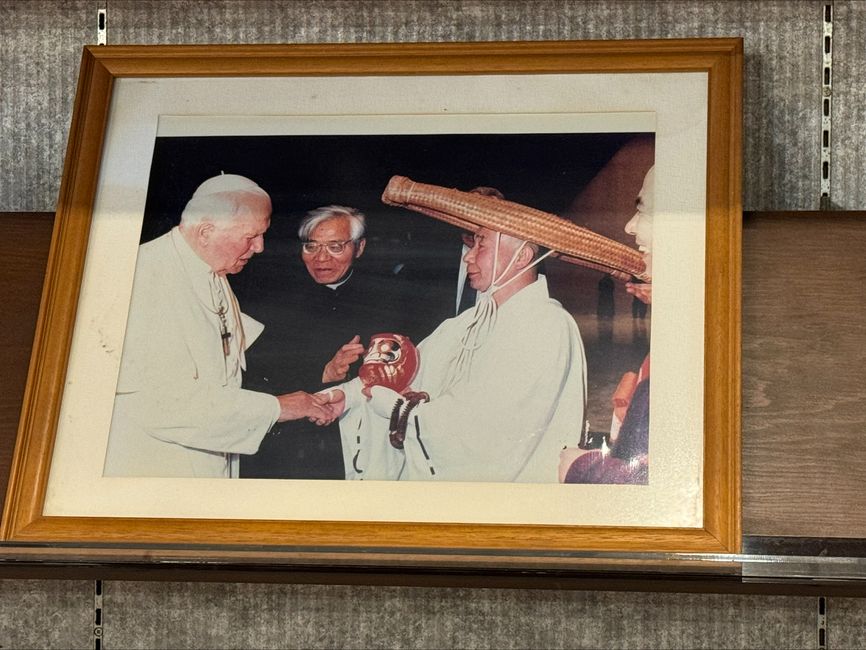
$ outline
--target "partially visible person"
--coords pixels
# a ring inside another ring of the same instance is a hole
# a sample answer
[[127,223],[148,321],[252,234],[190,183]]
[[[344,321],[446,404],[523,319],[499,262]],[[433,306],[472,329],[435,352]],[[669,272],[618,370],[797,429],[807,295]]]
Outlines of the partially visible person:
[[[613,413],[608,448],[586,450],[578,448],[567,448],[562,452],[560,460],[560,480],[566,483],[642,484],[648,483],[649,426],[650,360],[648,354],[639,368],[624,374],[612,396]],[[654,202],[654,166],[646,174],[636,201],[636,212],[625,226],[626,233],[633,235],[644,260],[647,275],[651,276]],[[626,291],[643,304],[651,305],[652,283],[627,282]]]
[[253,454],[273,423],[304,418],[323,423],[331,420],[321,397],[299,391],[275,396],[241,388],[247,350],[262,331],[262,325],[242,313],[226,276],[242,271],[250,259],[264,249],[264,235],[270,225],[271,203],[269,195],[254,182],[242,176],[225,174],[205,180],[195,191],[181,214],[180,224],[161,237],[140,246],[135,275],[104,470],[105,476],[190,477],[238,477],[238,454]]
[[[396,296],[390,294],[387,279],[366,274],[358,263],[366,249],[366,217],[361,211],[347,206],[329,205],[310,211],[299,224],[300,256],[306,270],[302,277],[286,278],[278,292],[268,296],[256,315],[267,324],[265,333],[249,357],[249,370],[245,378],[245,388],[277,394],[300,386],[321,389],[355,375],[362,354],[372,335],[386,330],[402,331],[402,311]],[[258,453],[242,459],[241,476],[245,478],[321,479],[344,479],[343,456],[338,423],[322,427],[299,421],[275,425],[264,440]]]
[[[648,276],[652,277],[652,250],[654,203],[654,167],[651,167],[645,176],[636,201],[636,212],[625,226],[625,232],[635,237],[635,242],[642,254]],[[647,305],[651,304],[652,282],[642,283],[627,282],[626,291]]]

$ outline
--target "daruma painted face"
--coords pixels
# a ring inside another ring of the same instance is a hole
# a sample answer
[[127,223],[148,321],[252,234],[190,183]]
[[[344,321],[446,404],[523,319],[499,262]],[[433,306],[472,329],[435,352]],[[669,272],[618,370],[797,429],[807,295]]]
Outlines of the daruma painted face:
[[359,372],[359,376],[365,387],[380,386],[386,387],[401,393],[409,387],[417,372],[420,362],[420,356],[418,350],[408,337],[393,333],[380,333],[372,337]]

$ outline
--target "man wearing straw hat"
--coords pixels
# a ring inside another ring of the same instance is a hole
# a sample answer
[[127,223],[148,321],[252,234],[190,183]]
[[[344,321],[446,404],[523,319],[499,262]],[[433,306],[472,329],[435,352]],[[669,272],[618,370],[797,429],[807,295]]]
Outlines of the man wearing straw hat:
[[276,421],[310,418],[324,424],[331,419],[321,397],[300,392],[276,396],[241,389],[241,374],[245,367],[245,350],[263,330],[262,325],[242,313],[226,276],[240,272],[252,256],[264,249],[264,234],[270,225],[271,203],[269,195],[254,182],[240,175],[224,174],[205,180],[196,190],[183,211],[179,225],[166,234],[140,246],[104,471],[105,476],[198,477],[237,477],[237,455],[254,453],[267,432]]
[[[341,421],[348,478],[410,480],[556,482],[559,453],[566,446],[576,444],[583,427],[586,396],[586,370],[583,346],[575,320],[548,293],[545,277],[537,272],[538,263],[553,252],[568,259],[582,258],[595,267],[605,266],[612,254],[595,250],[613,243],[566,220],[510,201],[414,182],[404,177],[393,177],[382,196],[385,203],[408,207],[475,233],[473,245],[464,258],[469,281],[480,294],[476,307],[444,322],[419,345],[420,368],[412,386],[418,391],[401,394],[380,386],[363,386],[355,379],[330,395],[336,410],[346,409]],[[627,260],[617,268],[636,268],[637,252],[620,245],[614,252]]]

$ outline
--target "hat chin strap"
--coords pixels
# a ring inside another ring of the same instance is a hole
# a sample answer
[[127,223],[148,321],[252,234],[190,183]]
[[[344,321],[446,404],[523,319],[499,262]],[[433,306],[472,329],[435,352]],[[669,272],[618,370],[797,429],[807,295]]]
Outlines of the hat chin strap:
[[[469,377],[475,351],[483,345],[496,323],[498,312],[498,306],[494,298],[495,293],[538,264],[554,251],[550,250],[501,284],[498,284],[511,269],[520,253],[529,242],[523,240],[503,270],[480,295],[474,309],[473,315],[461,339],[459,351],[450,364],[444,390],[448,390],[464,377]],[[497,232],[494,253],[493,270],[497,268],[501,233]]]

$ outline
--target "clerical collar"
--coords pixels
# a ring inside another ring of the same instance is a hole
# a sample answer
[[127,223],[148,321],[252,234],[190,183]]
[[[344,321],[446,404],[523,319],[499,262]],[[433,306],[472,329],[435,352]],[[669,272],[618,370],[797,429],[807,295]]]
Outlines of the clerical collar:
[[344,278],[339,281],[335,283],[325,285],[330,289],[335,290],[347,282],[351,277],[354,271],[350,269],[350,271]]

